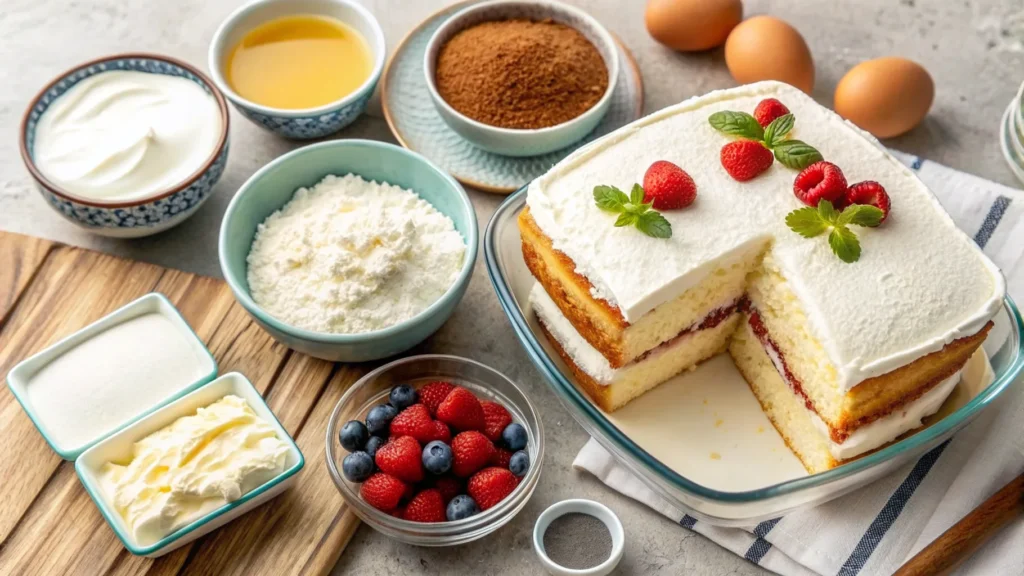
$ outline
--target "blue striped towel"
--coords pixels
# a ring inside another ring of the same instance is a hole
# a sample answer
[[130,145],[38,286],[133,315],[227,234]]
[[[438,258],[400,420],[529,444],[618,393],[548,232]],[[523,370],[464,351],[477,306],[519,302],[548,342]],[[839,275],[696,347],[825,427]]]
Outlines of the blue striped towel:
[[[1024,387],[1018,382],[969,426],[907,467],[865,488],[814,508],[802,510],[746,528],[720,528],[696,520],[654,493],[620,464],[593,438],[581,451],[572,466],[589,472],[610,487],[645,504],[689,529],[705,536],[738,555],[765,568],[787,576],[830,575],[888,575],[999,488],[1024,471]],[[1005,274],[1011,296],[1018,302],[1024,302],[1024,192],[897,152],[897,157],[919,173],[962,229],[968,231]],[[1018,520],[996,536],[960,569],[959,574],[1024,575],[1024,520]]]

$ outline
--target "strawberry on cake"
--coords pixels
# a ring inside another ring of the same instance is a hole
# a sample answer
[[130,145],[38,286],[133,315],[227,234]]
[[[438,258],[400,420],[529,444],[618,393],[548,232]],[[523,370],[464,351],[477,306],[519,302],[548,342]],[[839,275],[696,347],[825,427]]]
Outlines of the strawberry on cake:
[[957,384],[961,369],[985,338],[1006,291],[1002,274],[954,224],[922,182],[872,138],[796,89],[778,82],[762,82],[693,98],[631,124],[574,153],[531,184],[519,221],[524,259],[537,280],[530,301],[545,334],[595,404],[611,412],[669,378],[727,350],[771,421],[810,472],[822,471],[873,450],[920,426],[922,418],[935,412]]

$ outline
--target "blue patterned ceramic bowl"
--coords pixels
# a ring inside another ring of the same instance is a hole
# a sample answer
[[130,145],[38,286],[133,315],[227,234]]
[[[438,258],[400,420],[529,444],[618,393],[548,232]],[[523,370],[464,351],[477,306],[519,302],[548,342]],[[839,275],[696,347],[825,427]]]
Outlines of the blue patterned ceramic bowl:
[[[405,351],[427,338],[446,322],[465,293],[470,281],[478,247],[478,225],[474,208],[467,194],[451,176],[418,154],[388,143],[354,139],[339,139],[312,144],[283,155],[264,166],[242,185],[228,206],[221,225],[219,240],[219,258],[222,272],[237,300],[255,320],[277,340],[288,347],[308,355],[332,361],[359,362],[389,357]],[[327,175],[343,176],[350,173],[379,182],[386,182],[413,191],[450,219],[467,244],[463,264],[457,279],[440,298],[414,317],[381,330],[350,334],[334,334],[310,331],[287,324],[266,312],[251,298],[247,278],[247,259],[258,226],[293,198],[297,188],[314,186]]]
[[[210,46],[208,67],[215,83],[241,114],[267,130],[289,139],[314,139],[332,134],[347,126],[363,113],[383,70],[386,50],[383,32],[378,22],[368,10],[353,0],[256,0],[240,7],[226,19],[217,30]],[[374,57],[374,65],[370,76],[356,91],[341,99],[317,108],[294,110],[266,107],[243,98],[233,90],[227,81],[224,69],[229,52],[254,28],[269,21],[292,15],[315,15],[329,17],[341,21],[357,30],[366,40]]]
[[[134,238],[156,234],[179,224],[193,214],[210,195],[226,164],[229,147],[229,114],[224,97],[209,79],[197,69],[181,61],[166,56],[139,53],[113,55],[84,63],[62,74],[46,86],[31,102],[23,117],[19,135],[22,158],[47,203],[69,221],[91,232],[109,237]],[[36,166],[32,155],[37,123],[49,106],[77,83],[93,75],[115,70],[126,70],[183,77],[199,85],[216,99],[222,119],[221,132],[217,147],[203,165],[181,184],[149,197],[127,201],[104,201],[80,197],[65,190],[48,180]]]
[[[618,48],[610,33],[593,18],[581,10],[552,0],[491,0],[470,6],[458,12],[436,30],[428,42],[424,58],[424,71],[429,94],[440,116],[450,128],[475,146],[492,153],[515,157],[536,156],[564,148],[583,139],[596,128],[609,109],[619,73]],[[435,78],[437,57],[442,47],[460,31],[484,22],[514,18],[538,21],[550,19],[575,29],[591,42],[603,58],[608,72],[608,87],[600,100],[591,108],[575,118],[554,126],[538,129],[511,129],[488,125],[463,115],[448,104],[438,93]]]

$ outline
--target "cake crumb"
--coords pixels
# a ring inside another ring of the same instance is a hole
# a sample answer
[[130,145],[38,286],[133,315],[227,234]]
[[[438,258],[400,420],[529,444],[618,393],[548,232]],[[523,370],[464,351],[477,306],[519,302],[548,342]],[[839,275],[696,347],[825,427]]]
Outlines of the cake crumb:
[[764,427],[759,425],[756,431],[759,434],[764,433],[765,431]]
[[725,421],[721,419],[717,419],[715,423],[715,427],[720,427],[724,422]]
[[719,453],[715,452],[711,452],[709,457],[713,460],[721,460],[721,456]]
[[703,399],[703,404],[706,405],[708,404],[708,399],[706,398]]

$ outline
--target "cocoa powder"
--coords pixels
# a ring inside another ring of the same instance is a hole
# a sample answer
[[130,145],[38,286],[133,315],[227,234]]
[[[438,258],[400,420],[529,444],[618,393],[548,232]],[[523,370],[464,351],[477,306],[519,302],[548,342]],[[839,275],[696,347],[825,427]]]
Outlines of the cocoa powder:
[[485,124],[512,129],[535,129],[553,126],[573,119],[592,107],[601,99],[608,87],[608,71],[603,59],[593,44],[575,29],[551,20],[538,21],[513,19],[482,23],[460,31],[439,50],[435,77],[438,90],[442,98],[460,113]]

